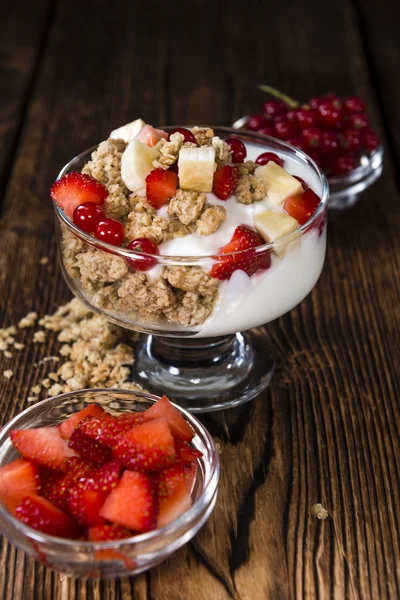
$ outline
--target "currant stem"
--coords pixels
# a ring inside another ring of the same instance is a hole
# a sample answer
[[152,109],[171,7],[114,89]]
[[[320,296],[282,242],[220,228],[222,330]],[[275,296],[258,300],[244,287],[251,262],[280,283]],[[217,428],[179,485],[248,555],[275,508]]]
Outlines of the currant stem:
[[258,87],[259,90],[268,93],[274,97],[284,102],[291,108],[296,108],[299,106],[299,102],[286,95],[282,93],[278,90],[270,86],[263,84],[259,84]]

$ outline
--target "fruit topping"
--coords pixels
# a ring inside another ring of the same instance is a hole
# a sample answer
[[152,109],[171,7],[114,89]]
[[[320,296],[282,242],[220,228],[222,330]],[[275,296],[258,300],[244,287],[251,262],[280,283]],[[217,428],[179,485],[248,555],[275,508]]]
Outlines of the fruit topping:
[[128,431],[132,429],[136,426],[144,422],[144,417],[142,413],[128,413],[117,416],[113,416],[106,413],[106,415],[92,418],[88,418],[81,422],[79,428],[82,433],[92,439],[106,446],[112,447],[116,445],[117,441]]
[[95,404],[91,404],[86,407],[78,412],[73,414],[64,421],[59,425],[59,429],[61,436],[65,439],[69,439],[73,431],[83,419],[89,416],[94,417],[100,416],[105,412],[103,408],[99,405]]
[[18,459],[0,468],[0,499],[8,508],[11,512],[15,512],[16,508],[25,496],[38,494],[40,482],[39,477],[38,470],[34,463],[23,459]]
[[153,168],[153,161],[156,161],[160,155],[160,151],[155,148],[147,146],[139,141],[132,140],[125,149],[121,159],[121,177],[126,186],[129,190],[134,192],[139,196],[144,197],[146,194],[146,177]]
[[147,200],[155,209],[159,209],[172,197],[176,194],[178,183],[178,177],[176,173],[170,170],[166,170],[161,168],[157,168],[150,171],[146,178],[146,194]]
[[236,167],[227,165],[219,168],[215,171],[213,184],[212,191],[216,196],[222,200],[225,200],[235,191],[238,179],[238,170]]
[[189,129],[185,128],[177,127],[170,131],[168,135],[168,140],[170,140],[172,135],[175,133],[179,133],[184,136],[184,141],[187,142],[196,144],[196,140],[193,134]]
[[[254,223],[255,227],[258,232],[266,242],[275,242],[281,238],[295,231],[298,227],[298,221],[286,213],[275,210],[266,210],[262,212],[256,212],[254,216]],[[295,239],[291,235],[288,240],[283,240],[279,243],[274,243],[274,250],[280,257],[284,256],[287,245]]]
[[202,454],[201,452],[187,443],[179,441],[180,440],[175,440],[175,444],[176,460],[185,463],[191,463],[197,461],[198,458],[201,458]]
[[164,130],[154,128],[150,125],[146,124],[137,134],[134,139],[144,144],[149,147],[154,147],[162,138],[167,139],[168,135]]
[[215,157],[215,148],[203,146],[198,148],[181,148],[178,161],[179,183],[179,187],[184,190],[191,190],[199,192],[211,192],[213,184]]
[[73,449],[84,459],[98,465],[104,464],[111,459],[111,451],[107,446],[88,436],[85,432],[85,424],[86,420],[83,420],[78,426],[71,435],[69,442],[69,447]]
[[82,230],[88,233],[93,233],[97,226],[100,221],[105,218],[104,210],[98,205],[92,202],[87,202],[76,207],[73,214],[73,220],[74,224]]
[[271,161],[275,162],[279,166],[283,167],[284,162],[279,156],[274,153],[270,152],[264,152],[258,156],[255,162],[259,165],[262,166],[267,164],[267,163]]
[[219,249],[218,253],[217,262],[211,267],[210,276],[222,280],[229,279],[235,270],[242,270],[249,276],[253,275],[257,270],[270,268],[271,260],[269,253],[256,253],[253,249],[265,243],[262,237],[253,229],[246,225],[241,225],[236,228],[231,240],[228,244]]
[[11,430],[10,435],[13,444],[23,457],[31,460],[40,465],[49,467],[55,469],[64,470],[65,460],[66,459],[76,454],[68,447],[67,442],[63,440],[57,427],[44,427],[40,428],[23,430]]
[[[159,255],[159,251],[158,246],[150,239],[145,237],[141,237],[134,240],[128,244],[127,248],[134,251],[138,253],[153,254]],[[141,259],[140,258],[136,259],[132,258],[126,259],[126,262],[131,269],[142,271],[147,271],[153,268],[158,262],[156,258],[150,256],[146,256]]]
[[108,189],[101,183],[88,175],[76,172],[71,172],[58,180],[51,186],[50,193],[51,197],[70,219],[72,219],[75,208],[80,205],[88,202],[92,202],[96,204],[102,205],[105,199],[108,195]]
[[122,244],[124,237],[124,229],[121,223],[115,219],[109,218],[102,218],[98,223],[94,231],[94,236],[98,239],[102,241],[111,245],[118,246]]
[[286,213],[298,221],[299,224],[302,225],[307,222],[317,209],[320,202],[320,199],[310,187],[303,194],[287,198],[283,204],[283,208]]
[[156,471],[173,463],[176,457],[173,437],[166,418],[162,417],[141,424],[130,430],[121,437],[113,449],[113,457],[121,461],[124,466],[129,469],[148,471]]
[[123,474],[118,485],[109,495],[100,511],[100,516],[107,520],[138,532],[144,532],[149,531],[155,527],[156,523],[157,505],[155,491],[155,486],[149,474],[126,470]]
[[31,495],[25,497],[16,510],[16,518],[26,525],[49,535],[73,539],[80,536],[81,531],[77,524],[66,514],[43,497],[36,495]]
[[246,158],[247,154],[246,148],[242,141],[236,138],[229,138],[224,141],[229,145],[232,156],[232,163],[243,163],[245,158]]
[[257,167],[255,174],[256,177],[260,177],[264,182],[269,202],[275,206],[280,206],[286,198],[302,193],[303,189],[301,183],[294,177],[273,161],[269,161],[266,165]]
[[181,481],[175,488],[171,495],[159,499],[157,522],[157,527],[162,528],[172,521],[176,519],[189,509],[191,506],[191,497],[187,482]]
[[119,525],[106,523],[106,524],[99,525],[92,527],[88,528],[88,540],[95,542],[118,540],[128,538],[133,536],[132,532],[128,529]]
[[151,407],[144,412],[143,416],[146,421],[157,419],[161,417],[165,417],[175,439],[188,443],[194,438],[194,432],[192,428],[177,409],[173,405],[165,395],[164,395]]
[[112,131],[109,138],[116,139],[122,139],[128,143],[135,138],[135,137],[143,128],[147,124],[141,119],[137,119],[133,121]]
[[69,492],[72,486],[83,477],[96,468],[93,464],[78,457],[73,457],[67,460],[64,473],[48,469],[40,468],[40,478],[41,484],[40,489],[41,495],[63,511],[67,511]]

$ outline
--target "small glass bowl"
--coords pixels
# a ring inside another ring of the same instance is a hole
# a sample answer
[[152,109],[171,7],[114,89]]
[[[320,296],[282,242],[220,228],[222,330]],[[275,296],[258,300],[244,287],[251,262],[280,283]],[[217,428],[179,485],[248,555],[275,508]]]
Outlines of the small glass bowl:
[[[360,164],[353,172],[337,176],[328,176],[328,180],[330,192],[328,207],[329,211],[336,212],[345,210],[356,204],[360,198],[361,193],[371,186],[381,175],[383,170],[383,166],[384,150],[382,145],[370,153],[361,155]],[[244,116],[237,120],[232,124],[232,128],[242,131],[247,131],[248,116]]]
[[[193,503],[190,509],[165,527],[129,538],[110,542],[89,542],[77,540],[69,540],[44,534],[27,526],[14,518],[0,501],[0,531],[16,546],[54,570],[76,577],[100,578],[115,578],[138,574],[160,563],[194,536],[210,516],[216,501],[220,467],[218,454],[212,437],[199,421],[179,406],[175,406],[194,429],[195,436],[191,444],[204,454],[198,461],[199,466],[192,494]],[[144,411],[158,400],[157,396],[139,392],[109,389],[92,389],[63,394],[40,402],[27,409],[10,421],[0,432],[0,467],[8,464],[19,456],[12,444],[9,435],[11,430],[57,425],[67,417],[94,402],[100,404],[109,412]]]

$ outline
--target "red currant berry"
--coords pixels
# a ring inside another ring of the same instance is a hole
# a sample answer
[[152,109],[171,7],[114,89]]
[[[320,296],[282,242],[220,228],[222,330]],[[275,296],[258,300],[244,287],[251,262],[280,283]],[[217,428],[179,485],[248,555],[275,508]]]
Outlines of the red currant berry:
[[88,233],[93,233],[100,220],[104,219],[104,212],[102,208],[97,204],[93,202],[87,202],[77,206],[73,214],[73,220],[74,224],[82,230]]
[[178,174],[178,163],[176,160],[174,164],[173,162],[173,164],[169,166],[168,170]]
[[319,106],[325,102],[326,102],[326,99],[325,98],[321,96],[316,96],[318,97],[314,97],[309,100],[308,104],[310,108],[315,110],[319,108]]
[[351,97],[349,97],[344,103],[344,107],[345,111],[347,114],[358,113],[363,113],[365,109],[365,105],[363,100],[359,97],[355,96]]
[[294,109],[290,110],[286,113],[286,119],[289,121],[296,121],[296,117],[298,110]]
[[302,130],[302,139],[304,143],[306,149],[309,150],[317,148],[320,146],[321,137],[322,131],[318,128],[311,128]]
[[304,192],[305,191],[309,188],[309,186],[301,177],[294,175],[293,176],[294,178],[298,180],[301,184],[303,188]]
[[340,129],[343,124],[343,113],[342,109],[336,107],[330,102],[323,102],[318,108],[318,118],[319,124],[325,128],[330,129]]
[[263,112],[274,117],[279,114],[285,113],[287,110],[287,106],[284,102],[277,100],[272,100],[263,104]]
[[341,149],[339,134],[335,132],[322,132],[321,137],[320,145],[320,149],[322,154],[328,154],[330,155],[337,154]]
[[181,133],[184,137],[184,141],[187,142],[196,143],[196,140],[193,134],[189,129],[185,128],[177,127],[179,128],[175,128],[169,132],[168,136],[168,140],[170,140],[172,135],[177,132]]
[[311,110],[305,110],[303,109],[296,112],[296,119],[297,123],[301,130],[316,126],[318,119],[318,114],[315,110],[309,109]]
[[259,165],[265,165],[269,162],[272,161],[282,167],[284,163],[284,162],[279,156],[274,153],[270,152],[265,152],[258,156],[255,162]]
[[285,140],[295,137],[297,135],[298,131],[296,124],[287,120],[275,123],[273,128],[275,136],[280,139]]
[[380,146],[381,142],[379,136],[375,133],[371,131],[365,131],[362,135],[362,147],[366,150],[371,151],[376,149]]
[[342,99],[336,94],[330,93],[324,95],[324,101],[332,103],[335,107],[336,108],[340,109],[343,107],[343,103]]
[[273,136],[274,134],[273,128],[270,126],[267,126],[263,127],[258,130],[257,129],[257,133],[268,136]]
[[341,144],[348,152],[352,152],[356,153],[360,152],[361,148],[361,136],[360,132],[354,129],[347,129],[341,133]]
[[361,130],[369,128],[369,124],[367,116],[363,113],[353,113],[355,114],[351,114],[348,118],[348,127],[352,129]]
[[342,156],[337,158],[335,162],[332,164],[331,173],[334,175],[339,175],[351,172],[357,167],[357,162],[353,157],[349,156]]
[[[159,255],[159,248],[152,240],[146,237],[138,238],[129,243],[127,247],[130,250],[136,251],[134,252],[155,255]],[[153,256],[146,256],[141,259],[139,258],[135,259],[133,258],[125,259],[129,267],[135,270],[146,271],[154,267],[159,261]]]
[[124,230],[122,224],[118,221],[111,218],[104,218],[100,220],[94,232],[94,236],[98,239],[102,241],[115,246],[119,246],[122,244],[124,237]]
[[317,166],[321,168],[321,156],[320,152],[318,148],[310,150],[308,152],[309,157],[317,164]]
[[246,148],[242,141],[236,138],[229,138],[224,141],[230,146],[230,150],[232,155],[232,163],[243,163],[244,159],[246,158],[247,154]]
[[262,128],[266,126],[268,126],[268,122],[264,115],[262,114],[257,114],[249,117],[248,124],[248,128],[252,131],[257,131]]

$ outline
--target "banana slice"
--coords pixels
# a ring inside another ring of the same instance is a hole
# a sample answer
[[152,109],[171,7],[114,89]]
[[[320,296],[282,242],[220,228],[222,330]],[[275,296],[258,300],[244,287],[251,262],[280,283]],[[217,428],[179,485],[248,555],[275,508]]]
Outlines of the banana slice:
[[266,165],[256,168],[254,175],[262,179],[266,185],[267,197],[261,202],[274,206],[280,206],[286,198],[303,193],[303,189],[301,183],[284,169],[271,160]]
[[181,189],[203,192],[212,192],[215,161],[215,152],[214,148],[208,147],[201,147],[199,148],[182,148],[179,153],[178,164],[179,183]]
[[120,127],[114,130],[110,134],[110,138],[117,139],[122,139],[128,143],[135,138],[135,137],[139,132],[145,125],[145,122],[141,119],[137,119]]
[[126,148],[122,156],[121,163],[121,176],[127,188],[140,196],[146,196],[146,178],[148,174],[153,168],[153,161],[158,159],[160,155],[159,150],[148,146],[136,140],[132,140]]
[[[255,228],[266,242],[274,242],[274,250],[278,256],[283,257],[289,244],[300,237],[300,231],[296,231],[299,225],[296,219],[282,212],[273,209],[261,211],[255,211],[253,219]],[[293,232],[294,233],[284,240],[278,241],[283,237]]]

